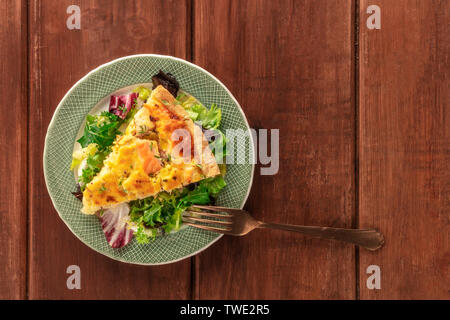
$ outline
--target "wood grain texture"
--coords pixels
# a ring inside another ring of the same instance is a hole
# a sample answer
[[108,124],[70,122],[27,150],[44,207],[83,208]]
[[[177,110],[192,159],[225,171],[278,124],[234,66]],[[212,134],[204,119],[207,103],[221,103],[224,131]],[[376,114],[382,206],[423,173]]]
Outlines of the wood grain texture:
[[[61,98],[72,85],[94,67],[122,56],[140,53],[161,53],[186,58],[188,45],[186,41],[190,37],[187,18],[189,3],[185,1],[112,1],[76,1],[81,9],[81,30],[67,30],[66,25],[66,9],[74,1],[30,1],[30,80],[31,85],[29,162],[30,166],[30,191],[29,195],[31,227],[30,231],[29,294],[30,299],[171,299],[190,298],[191,265],[189,259],[168,266],[150,267],[130,265],[112,260],[93,251],[79,241],[62,222],[53,207],[45,186],[42,165],[42,154],[46,130],[53,113]],[[67,290],[66,285],[66,268],[73,264],[81,267],[81,290]]]
[[[368,30],[365,25],[367,17],[366,8],[373,2],[364,0],[360,4],[360,85],[359,108],[360,199],[359,203],[360,227],[376,227],[385,234],[386,244],[382,250],[375,252],[360,251],[360,295],[362,299],[449,299],[449,269],[450,257],[448,231],[450,204],[450,165],[449,60],[449,35],[450,1],[396,1],[380,0],[375,2],[381,9],[381,30]],[[373,264],[381,267],[381,290],[367,290],[366,285],[366,268]]]
[[27,244],[26,240],[27,196],[27,150],[26,146],[27,136],[27,93],[26,26],[26,12],[25,1],[0,1],[0,39],[2,44],[0,48],[0,149],[0,182],[2,189],[0,200],[0,299],[24,299],[26,294],[26,252]]
[[[352,24],[353,4],[349,1],[221,1],[195,0],[194,5],[194,30],[193,61],[214,74],[231,90],[243,108],[252,128],[280,128],[280,168],[277,175],[263,176],[256,170],[252,191],[246,207],[256,218],[272,222],[341,227],[352,227],[355,213],[354,185],[355,135],[354,77],[352,63]],[[306,299],[353,299],[356,291],[355,254],[354,246],[335,242],[307,238],[297,234],[271,230],[257,230],[244,237],[226,237],[198,256],[195,262],[196,274],[194,297],[202,299]]]

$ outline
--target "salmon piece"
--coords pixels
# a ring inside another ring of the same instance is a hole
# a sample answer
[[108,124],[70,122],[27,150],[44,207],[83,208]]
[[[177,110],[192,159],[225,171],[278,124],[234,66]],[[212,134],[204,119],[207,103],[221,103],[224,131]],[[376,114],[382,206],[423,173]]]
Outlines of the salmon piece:
[[137,146],[138,155],[142,162],[143,168],[146,173],[149,174],[155,173],[161,170],[161,168],[162,168],[160,163],[150,148],[150,145],[147,143],[142,143]]

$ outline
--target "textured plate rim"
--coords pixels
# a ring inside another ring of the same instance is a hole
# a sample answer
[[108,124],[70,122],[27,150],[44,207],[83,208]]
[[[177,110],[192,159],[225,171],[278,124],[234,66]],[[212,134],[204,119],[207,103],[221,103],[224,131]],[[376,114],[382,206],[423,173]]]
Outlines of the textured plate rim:
[[[114,260],[129,264],[149,266],[156,265],[162,265],[174,263],[194,256],[207,249],[223,237],[223,234],[219,234],[219,236],[204,247],[186,256],[176,259],[159,263],[147,263],[131,262],[120,258],[109,256],[93,247],[82,240],[73,230],[63,218],[57,209],[53,198],[49,191],[47,176],[47,167],[45,159],[47,155],[47,141],[49,137],[49,131],[55,124],[56,115],[60,108],[67,98],[75,88],[89,77],[100,69],[114,63],[124,60],[137,57],[153,57],[179,61],[199,70],[203,72],[219,84],[226,92],[236,105],[243,118],[245,123],[248,128],[250,140],[250,146],[254,158],[256,157],[255,152],[255,143],[254,138],[250,131],[250,126],[247,118],[242,108],[237,100],[227,87],[216,77],[206,70],[199,66],[183,59],[167,55],[153,54],[136,54],[121,57],[110,61],[98,66],[90,71],[75,83],[66,93],[57,105],[47,129],[44,144],[43,159],[43,167],[45,184],[52,203],[60,218],[75,237],[82,243],[91,249],[100,254]],[[251,176],[247,192],[240,208],[243,208],[249,196],[253,183],[255,167],[255,163],[252,163]]]

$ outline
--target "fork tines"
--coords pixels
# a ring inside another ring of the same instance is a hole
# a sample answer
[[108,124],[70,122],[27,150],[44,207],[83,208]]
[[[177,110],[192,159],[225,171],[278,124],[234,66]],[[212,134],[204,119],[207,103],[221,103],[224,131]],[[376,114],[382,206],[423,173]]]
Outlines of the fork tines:
[[[193,206],[190,211],[189,209],[183,213],[182,220],[185,224],[190,225],[194,227],[202,229],[222,233],[226,233],[232,230],[231,228],[233,215],[232,213],[225,214],[208,212],[202,210],[208,210],[216,212],[225,212],[229,211],[229,208],[216,207],[206,206]],[[196,209],[202,209],[200,210],[194,210]]]

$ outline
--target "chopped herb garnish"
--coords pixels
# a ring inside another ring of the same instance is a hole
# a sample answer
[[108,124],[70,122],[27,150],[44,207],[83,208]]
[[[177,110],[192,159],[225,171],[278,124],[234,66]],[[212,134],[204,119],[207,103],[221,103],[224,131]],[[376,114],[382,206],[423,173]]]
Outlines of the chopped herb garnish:
[[121,112],[125,113],[127,110],[126,106],[124,105],[120,105],[122,106],[118,106],[118,108]]
[[140,128],[139,134],[143,134],[147,132],[147,126],[145,125],[141,125]]

